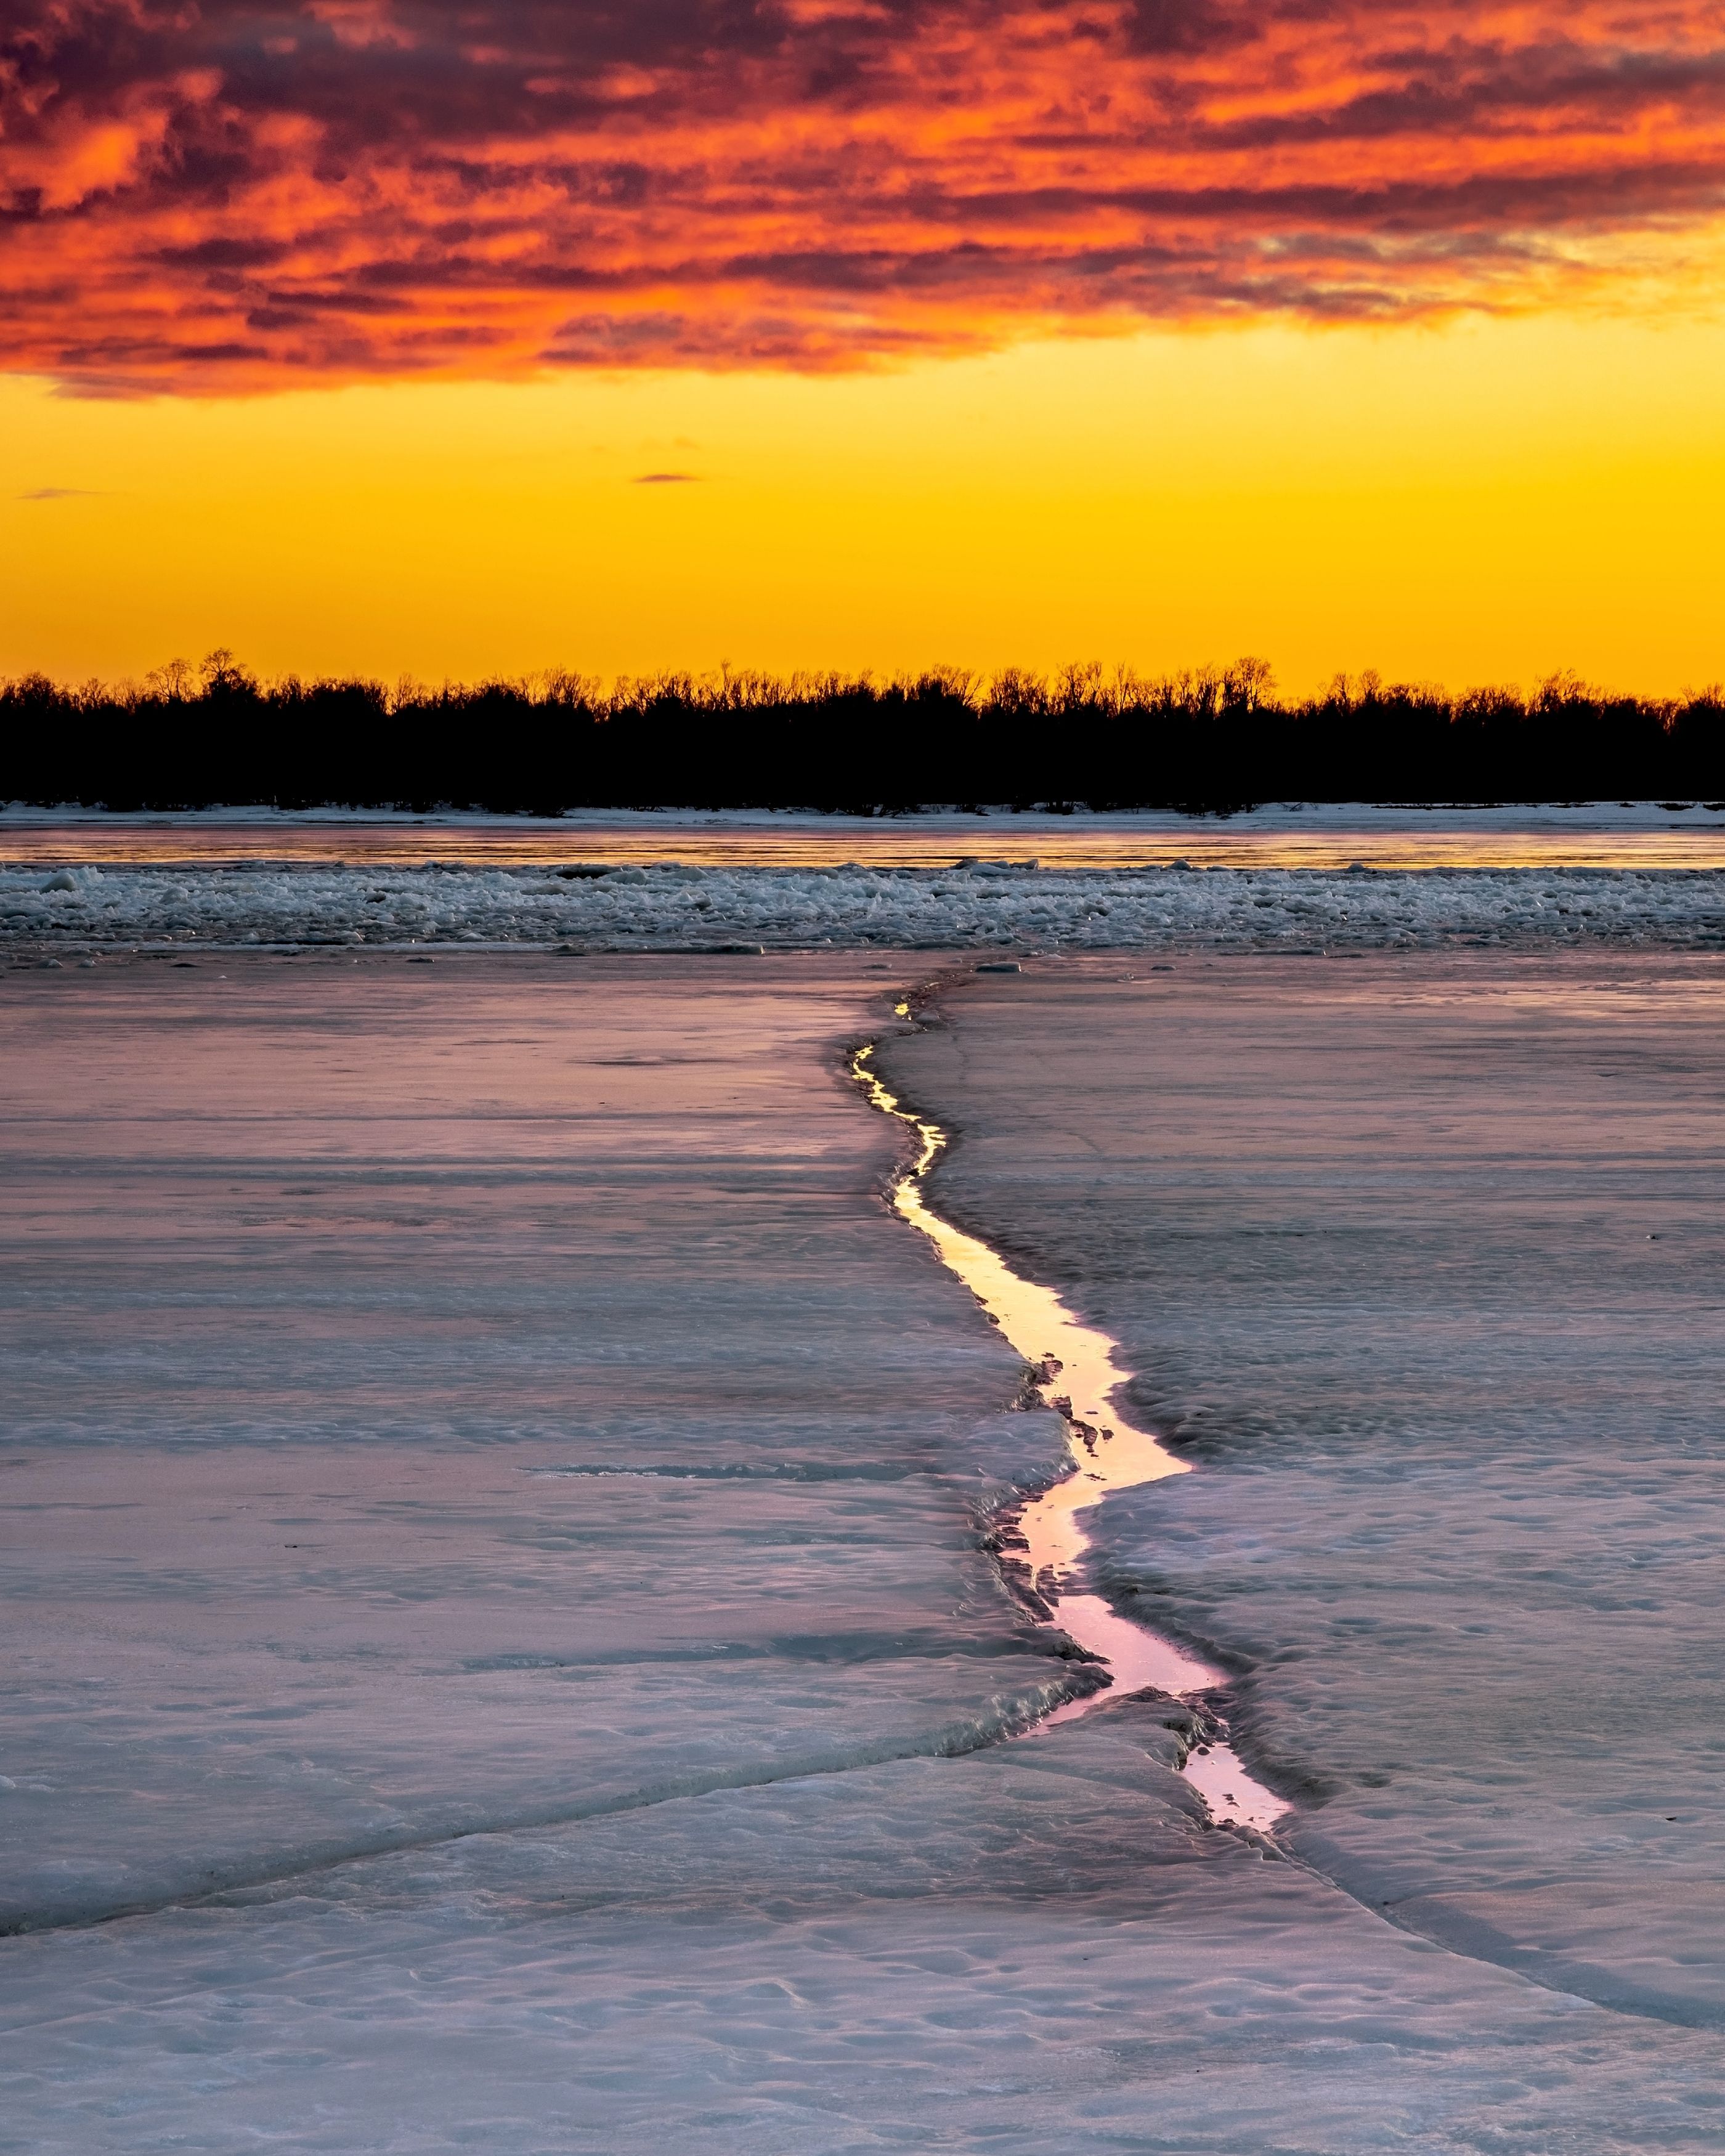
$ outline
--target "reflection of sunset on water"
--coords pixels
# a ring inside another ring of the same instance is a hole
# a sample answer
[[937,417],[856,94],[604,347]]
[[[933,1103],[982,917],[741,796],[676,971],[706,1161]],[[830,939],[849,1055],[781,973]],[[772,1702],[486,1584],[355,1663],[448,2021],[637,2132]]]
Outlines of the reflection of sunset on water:
[[1725,814],[1699,804],[1626,814],[1602,811],[1265,810],[1230,818],[1149,814],[1090,817],[1024,814],[855,818],[834,815],[572,814],[566,818],[195,817],[0,818],[0,862],[221,865],[264,861],[328,865],[620,866],[675,862],[706,868],[954,868],[972,860],[1056,870],[1196,868],[1340,870],[1357,865],[1388,870],[1572,867],[1630,870],[1725,868]]
[[[1042,1727],[1079,1718],[1109,1700],[1148,1689],[1199,1701],[1225,1683],[1224,1673],[1117,1613],[1102,1598],[1082,1589],[1082,1560],[1091,1543],[1084,1516],[1110,1493],[1191,1471],[1152,1434],[1136,1428],[1114,1403],[1128,1374],[1115,1363],[1111,1340],[1075,1319],[1058,1295],[1019,1276],[988,1245],[946,1221],[925,1202],[922,1185],[947,1143],[941,1127],[903,1107],[871,1069],[872,1050],[864,1048],[852,1066],[874,1106],[908,1126],[916,1143],[915,1158],[892,1186],[893,1204],[904,1219],[927,1237],[1035,1374],[1035,1393],[1066,1421],[1074,1471],[1029,1502],[1013,1517],[1003,1568],[1079,1645],[1108,1665],[1111,1689],[1069,1701],[1045,1718]],[[1215,1735],[1193,1748],[1184,1770],[1218,1817],[1260,1829],[1272,1825],[1290,1807],[1246,1773],[1230,1746]]]

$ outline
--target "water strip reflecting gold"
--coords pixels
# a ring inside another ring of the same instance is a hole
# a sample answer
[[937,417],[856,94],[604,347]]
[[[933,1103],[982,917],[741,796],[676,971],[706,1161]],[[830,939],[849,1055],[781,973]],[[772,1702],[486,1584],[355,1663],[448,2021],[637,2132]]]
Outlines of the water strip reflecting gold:
[[[904,1107],[872,1067],[873,1045],[858,1050],[851,1070],[873,1106],[905,1126],[912,1138],[912,1158],[891,1184],[891,1202],[901,1218],[924,1235],[1034,1372],[1034,1391],[1066,1422],[1072,1473],[1024,1506],[1010,1525],[1024,1545],[1001,1559],[1073,1640],[1107,1664],[1111,1688],[1064,1704],[1043,1721],[1041,1728],[1079,1717],[1113,1697],[1153,1687],[1199,1706],[1226,1680],[1224,1672],[1122,1615],[1083,1584],[1082,1559],[1091,1542],[1086,1516],[1109,1494],[1191,1471],[1152,1433],[1137,1428],[1114,1403],[1128,1374],[1115,1359],[1116,1344],[1107,1334],[1081,1324],[1055,1292],[1019,1277],[989,1245],[943,1219],[927,1204],[922,1185],[948,1143],[941,1126]],[[1188,1758],[1185,1772],[1217,1818],[1266,1830],[1288,1810],[1288,1805],[1249,1774],[1219,1735]]]

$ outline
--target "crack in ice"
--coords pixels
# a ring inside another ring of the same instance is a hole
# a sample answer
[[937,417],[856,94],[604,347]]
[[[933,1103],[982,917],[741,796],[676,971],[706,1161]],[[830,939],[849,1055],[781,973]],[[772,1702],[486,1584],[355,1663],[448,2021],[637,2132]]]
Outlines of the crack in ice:
[[360,1840],[304,1850],[295,1859],[230,1864],[194,1886],[40,1919],[0,1920],[0,1938],[75,1929],[219,1901],[223,1896],[264,1890],[362,1862],[448,1845],[476,1838],[571,1825],[721,1792],[762,1788],[793,1780],[829,1777],[921,1758],[957,1758],[1036,1727],[1070,1694],[1074,1679],[1065,1673],[1019,1696],[995,1695],[980,1713],[937,1727],[908,1743],[884,1742],[772,1763],[743,1763],[592,1798],[585,1803],[533,1806],[501,1817],[386,1830]]
[[[1111,1337],[1077,1321],[1057,1293],[1021,1278],[988,1244],[950,1224],[928,1205],[922,1186],[949,1142],[941,1126],[902,1106],[871,1067],[875,1043],[856,1050],[850,1070],[873,1107],[906,1126],[914,1137],[914,1158],[893,1179],[890,1198],[899,1215],[926,1236],[1032,1370],[1034,1394],[1064,1419],[1072,1462],[1071,1472],[1017,1510],[1004,1524],[998,1558],[1009,1588],[1041,1618],[1058,1625],[1108,1672],[1106,1687],[1053,1705],[1039,1722],[1043,1729],[1087,1713],[1108,1699],[1153,1689],[1195,1708],[1204,1724],[1183,1765],[1217,1820],[1267,1831],[1291,1808],[1246,1771],[1203,1702],[1227,1682],[1224,1673],[1121,1614],[1082,1585],[1082,1561],[1091,1539],[1083,1517],[1111,1493],[1191,1471],[1153,1434],[1136,1428],[1113,1403],[1129,1373],[1117,1364]],[[910,1004],[900,1002],[895,1014],[909,1019]]]

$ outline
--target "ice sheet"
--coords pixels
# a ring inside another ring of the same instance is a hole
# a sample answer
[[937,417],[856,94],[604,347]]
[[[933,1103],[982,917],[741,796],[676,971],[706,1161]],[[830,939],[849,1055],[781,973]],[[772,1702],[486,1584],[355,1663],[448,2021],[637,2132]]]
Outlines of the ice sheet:
[[827,1063],[834,1036],[870,1021],[870,981],[814,968],[656,970],[647,995],[612,968],[526,961],[448,986],[387,966],[167,975],[144,966],[40,987],[13,1004],[4,1078],[6,1491],[13,1531],[3,1573],[9,1672],[0,1911],[27,1927],[156,1902],[202,1886],[275,1876],[330,1856],[518,1820],[572,1817],[687,1788],[975,1743],[1070,1690],[1072,1674],[1017,1618],[978,1538],[991,1480],[1060,1453],[1054,1417],[1005,1415],[1017,1369],[966,1296],[937,1293],[941,1275],[870,1197],[892,1150]]
[[[7,1491],[23,1501],[4,1618],[22,1676],[4,1716],[10,1892],[33,1929],[0,1940],[0,2147],[69,2156],[265,2148],[410,2155],[967,2150],[1626,2156],[1715,2144],[1725,2097],[1716,2035],[1604,2008],[1396,1927],[1311,1869],[1205,1827],[1164,1704],[1125,1702],[1023,1741],[964,1750],[1072,1676],[1020,1620],[978,1539],[978,1512],[1054,1472],[1062,1435],[1052,1415],[1008,1410],[1024,1371],[961,1288],[881,1200],[891,1135],[844,1081],[844,1044],[882,1020],[899,980],[859,961],[475,958],[431,970],[336,956],[175,970],[149,962],[10,978],[4,1125]],[[1002,1046],[958,1023],[926,1040],[957,1102],[959,1177],[1014,1079],[1060,1070],[1070,1095],[1155,1047],[1082,1005]],[[1104,1537],[1138,1583],[1168,1565],[1192,1626],[1246,1659],[1253,1613],[1217,1551],[1250,1477],[1211,1455],[1170,1485],[1213,1507]],[[1126,1302],[1132,1368],[1230,1306],[1209,1276],[1206,1298]],[[1143,1263],[1125,1210],[1093,1204],[1073,1230],[1085,1292]],[[1374,1731],[1370,1682],[1339,1663],[1336,1712],[1307,1751]],[[1292,1776],[1301,1742],[1246,1685],[1265,1755]],[[953,1012],[1044,992],[1034,973],[952,1000]],[[1065,1194],[1045,1129],[1018,1136]],[[1066,1209],[1028,1203],[1029,1250]]]
[[1716,2028],[1725,2024],[1722,1678],[1725,1651],[1721,1303],[1725,1298],[1725,988],[1711,964],[1668,956],[1511,960],[1473,955],[1283,965],[1240,960],[1124,981],[1100,967],[989,978],[944,1000],[945,1024],[885,1052],[896,1083],[963,1132],[933,1195],[1123,1341],[1135,1406],[1199,1471],[1112,1499],[1091,1520],[1107,1554],[1095,1573],[1125,1609],[1149,1610],[1239,1671],[1235,1732],[1244,1753],[1305,1804],[1291,1845],[1394,1920],[1616,2007]]
[[1713,2146],[1725,2095],[1717,2043],[1698,2033],[1612,2016],[1394,1930],[1296,1867],[1194,1826],[1157,1750],[1154,1717],[1126,1707],[1022,1746],[705,1797],[571,1829],[472,1839],[147,1919],[13,1942],[0,1964],[0,2041],[26,2061],[0,2127],[56,2155],[250,2148],[421,2153],[657,2152],[996,2151],[1380,2156],[1384,2150],[1609,2156]]
[[556,817],[444,811],[224,809],[141,813],[0,804],[0,860],[46,867],[149,862],[346,861],[354,868],[439,860],[546,867],[575,860],[623,865],[676,860],[703,865],[834,866],[850,862],[941,867],[976,854],[1061,867],[1103,867],[1180,857],[1240,865],[1345,867],[1358,855],[1373,865],[1725,866],[1725,802],[1517,803],[1488,804],[1264,803],[1215,815],[1164,811],[952,809],[875,815],[779,810],[701,811],[575,809]]

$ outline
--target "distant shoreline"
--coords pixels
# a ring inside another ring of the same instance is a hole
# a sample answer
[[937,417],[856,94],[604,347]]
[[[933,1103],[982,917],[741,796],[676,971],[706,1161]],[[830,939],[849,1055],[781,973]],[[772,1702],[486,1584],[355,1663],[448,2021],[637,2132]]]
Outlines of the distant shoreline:
[[886,818],[947,803],[954,814],[1148,810],[1233,816],[1256,804],[1394,803],[1405,808],[1620,802],[1725,806],[1725,685],[1664,699],[1616,693],[1558,674],[1532,689],[1445,687],[1340,675],[1318,696],[1279,701],[1266,665],[1255,660],[1152,679],[1083,665],[1046,679],[1009,670],[988,679],[948,669],[883,681],[869,675],[663,675],[612,684],[566,672],[438,688],[353,679],[261,680],[223,651],[193,670],[177,662],[138,683],[61,685],[39,673],[0,682],[0,799],[146,814],[244,807],[302,813],[323,808],[562,816],[572,810],[788,811]]

